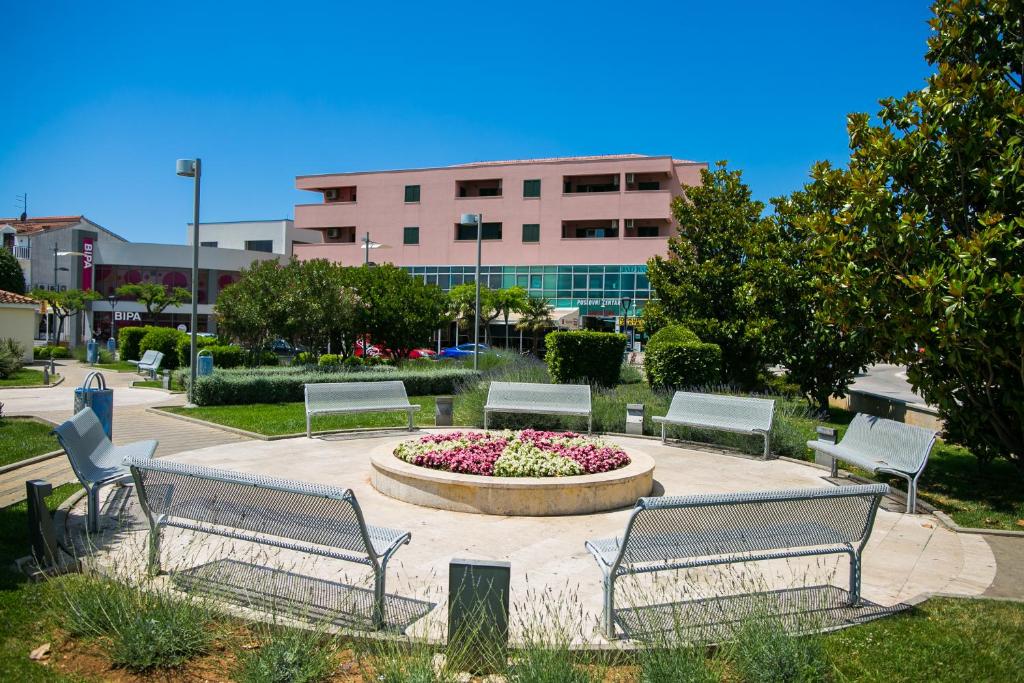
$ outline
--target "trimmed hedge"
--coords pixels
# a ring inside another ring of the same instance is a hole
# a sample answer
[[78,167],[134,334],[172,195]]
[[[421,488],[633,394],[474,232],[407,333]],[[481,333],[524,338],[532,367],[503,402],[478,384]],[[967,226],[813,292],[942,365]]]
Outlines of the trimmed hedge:
[[49,345],[45,346],[34,348],[34,359],[63,359],[70,358],[71,354],[68,348],[63,346],[54,346]]
[[[185,333],[177,342],[176,347],[176,351],[179,367],[188,367],[190,363],[191,336]],[[214,337],[201,337],[197,336],[196,340],[197,344],[197,352],[205,348],[221,345],[218,339]]]
[[150,326],[144,326],[140,327],[124,327],[117,329],[117,335],[119,356],[121,360],[139,360],[141,356],[140,345],[142,339],[152,327]]
[[173,328],[161,327],[150,327],[142,337],[137,348],[142,356],[147,351],[152,349],[163,353],[162,369],[172,370],[178,367],[177,343],[184,334]]
[[330,366],[337,366],[341,364],[342,360],[341,356],[337,354],[333,354],[325,353],[320,356],[318,360],[317,365],[321,367]]
[[269,371],[262,369],[215,371],[212,375],[197,378],[193,399],[199,406],[218,405],[264,403],[299,402],[304,400],[304,384],[311,383],[400,380],[404,383],[409,396],[422,395],[453,394],[459,384],[480,379],[480,373],[472,370],[457,368],[429,372],[388,369],[376,369],[357,372],[337,371],[319,371],[309,368],[296,368],[297,372]]
[[628,337],[623,334],[597,332],[593,331],[559,331],[549,333],[545,338],[547,353],[545,358],[552,381],[559,384],[580,383],[596,384],[602,386],[615,386],[618,382]]
[[648,344],[645,354],[644,367],[648,382],[651,386],[672,388],[716,385],[720,383],[722,357],[721,348],[716,344],[702,342],[698,340],[693,342],[675,341],[663,341],[658,344]]
[[697,335],[687,327],[680,324],[675,324],[664,327],[653,335],[647,343],[646,348],[648,349],[655,348],[660,345],[670,343],[683,343],[687,344],[700,343],[701,341]]

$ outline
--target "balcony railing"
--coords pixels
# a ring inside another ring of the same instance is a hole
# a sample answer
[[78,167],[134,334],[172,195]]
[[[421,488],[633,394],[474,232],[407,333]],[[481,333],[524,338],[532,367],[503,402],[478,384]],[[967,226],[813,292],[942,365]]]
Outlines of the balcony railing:
[[9,245],[5,245],[4,248],[12,253],[17,258],[26,260],[30,259],[30,246]]

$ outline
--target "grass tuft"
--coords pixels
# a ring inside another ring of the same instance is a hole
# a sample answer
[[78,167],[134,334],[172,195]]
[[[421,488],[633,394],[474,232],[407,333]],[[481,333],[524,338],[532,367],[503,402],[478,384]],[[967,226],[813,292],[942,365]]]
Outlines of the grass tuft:
[[337,641],[319,632],[289,628],[275,630],[269,634],[260,647],[254,650],[242,650],[238,653],[237,664],[232,678],[239,683],[318,683],[329,679],[336,671]]

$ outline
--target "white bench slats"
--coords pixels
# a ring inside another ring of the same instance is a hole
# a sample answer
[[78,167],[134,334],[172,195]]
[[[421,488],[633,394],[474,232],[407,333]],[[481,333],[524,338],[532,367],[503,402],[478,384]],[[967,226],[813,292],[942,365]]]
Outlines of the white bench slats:
[[304,385],[307,437],[311,437],[311,419],[313,415],[403,411],[408,413],[408,427],[411,432],[414,428],[414,414],[420,407],[409,402],[404,383],[399,381],[314,383]]
[[883,484],[840,487],[638,499],[622,537],[586,541],[585,547],[595,558],[604,575],[604,628],[608,639],[614,639],[614,581],[623,575],[700,567],[731,563],[843,553],[850,556],[850,603],[854,605],[860,601],[861,553],[869,538],[880,500],[890,490]]
[[807,441],[807,447],[832,457],[832,477],[838,476],[838,459],[875,473],[881,472],[903,477],[908,483],[907,505],[906,512],[913,514],[916,510],[918,479],[924,470],[937,436],[937,432],[887,419],[858,413],[850,423],[841,441],[835,444],[820,440]]
[[145,352],[142,357],[137,363],[137,367],[140,374],[147,372],[155,379],[156,373],[161,366],[164,354],[151,348]]
[[484,429],[488,429],[488,417],[491,412],[530,414],[566,415],[588,417],[588,435],[592,430],[591,390],[589,385],[574,385],[508,382],[490,382],[487,401],[484,410]]
[[653,416],[652,421],[661,424],[662,442],[666,442],[666,424],[725,431],[762,436],[764,440],[763,458],[767,459],[770,451],[770,436],[774,412],[774,400],[751,397],[742,397],[677,391],[674,395],[666,416]]
[[398,548],[412,540],[406,531],[366,525],[359,505],[351,490],[285,479],[220,470],[202,466],[134,457],[126,460],[136,484],[140,503],[150,525],[149,550],[149,572],[154,575],[160,571],[160,528],[167,526],[202,532],[367,565],[373,569],[375,580],[374,625],[379,629],[384,623],[385,574],[388,561]]

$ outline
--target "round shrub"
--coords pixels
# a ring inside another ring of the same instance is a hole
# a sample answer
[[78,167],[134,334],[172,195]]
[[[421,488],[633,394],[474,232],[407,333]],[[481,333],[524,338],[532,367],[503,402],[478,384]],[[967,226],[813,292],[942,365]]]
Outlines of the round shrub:
[[139,360],[141,356],[139,345],[142,339],[152,327],[148,326],[142,327],[123,327],[116,330],[119,355],[122,360]]
[[178,367],[177,343],[184,334],[173,328],[159,327],[150,327],[139,343],[140,358],[147,351],[152,349],[164,354],[161,369],[172,370]]
[[618,383],[627,341],[626,335],[591,331],[563,331],[549,333],[545,339],[547,353],[545,358],[551,378],[554,383],[564,384],[581,382],[603,386],[614,386]]
[[[179,367],[188,367],[190,363],[191,337],[189,334],[183,334],[177,341],[176,350]],[[197,352],[202,349],[220,345],[220,341],[215,337],[196,337]]]
[[317,363],[320,367],[331,366],[337,366],[341,364],[341,357],[336,354],[331,354],[322,354],[319,358]]
[[39,347],[34,350],[34,357],[38,359],[63,359],[70,358],[70,352],[65,346],[54,346],[49,345],[45,346]]
[[686,326],[679,324],[667,326],[661,329],[652,336],[647,343],[647,349],[655,348],[659,345],[669,343],[680,343],[689,344],[698,343],[701,341],[697,335]]
[[647,346],[644,361],[644,369],[650,386],[675,388],[684,387],[701,387],[720,383],[722,355],[721,348],[715,344],[700,342],[665,342]]

